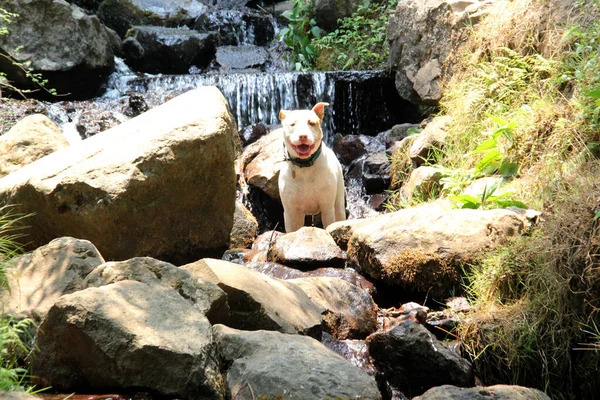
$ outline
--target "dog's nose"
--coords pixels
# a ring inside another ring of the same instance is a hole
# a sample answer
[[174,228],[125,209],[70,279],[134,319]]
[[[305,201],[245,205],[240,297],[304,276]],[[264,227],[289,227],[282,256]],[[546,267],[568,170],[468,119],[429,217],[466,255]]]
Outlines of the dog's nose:
[[299,135],[299,141],[302,142],[306,142],[308,140],[308,136],[306,135]]

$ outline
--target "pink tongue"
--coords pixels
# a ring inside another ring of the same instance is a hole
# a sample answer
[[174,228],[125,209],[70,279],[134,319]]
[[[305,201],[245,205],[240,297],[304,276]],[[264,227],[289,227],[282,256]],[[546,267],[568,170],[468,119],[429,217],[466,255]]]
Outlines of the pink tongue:
[[310,146],[305,144],[301,144],[297,146],[299,153],[304,154],[309,152],[310,150]]

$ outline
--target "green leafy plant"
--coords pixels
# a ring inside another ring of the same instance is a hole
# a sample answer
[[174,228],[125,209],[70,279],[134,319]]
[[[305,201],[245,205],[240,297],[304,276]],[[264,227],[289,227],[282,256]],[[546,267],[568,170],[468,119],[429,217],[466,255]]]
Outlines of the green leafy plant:
[[519,201],[509,198],[510,194],[509,192],[505,192],[499,195],[494,195],[494,194],[501,184],[503,180],[499,180],[489,187],[486,185],[482,193],[479,197],[467,194],[462,194],[449,197],[456,202],[462,204],[461,208],[474,209],[482,208],[483,209],[489,208],[489,204],[493,204],[493,208],[504,208],[512,206],[522,208],[527,208],[525,204]]
[[386,67],[389,51],[386,28],[388,17],[387,11],[397,5],[397,0],[391,0],[380,2],[365,0],[350,17],[338,20],[338,29],[314,41],[314,45],[318,53],[316,68],[320,70],[382,69]]
[[288,25],[279,32],[278,39],[282,41],[292,49],[287,58],[288,63],[293,70],[300,71],[306,71],[312,69],[317,54],[315,48],[312,43],[313,39],[318,39],[321,35],[321,29],[316,25],[316,21],[311,17],[312,13],[312,9],[311,4],[301,0],[292,0],[293,8],[286,11],[281,15],[288,20]]

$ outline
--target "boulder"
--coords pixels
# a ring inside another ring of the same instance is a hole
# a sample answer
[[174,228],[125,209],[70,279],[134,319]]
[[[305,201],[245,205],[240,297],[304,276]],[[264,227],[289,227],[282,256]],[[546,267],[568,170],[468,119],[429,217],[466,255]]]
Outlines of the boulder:
[[435,163],[440,155],[445,144],[445,140],[447,133],[446,128],[450,121],[449,116],[438,116],[428,123],[423,130],[415,137],[410,146],[409,155],[414,165],[418,167],[426,163]]
[[104,263],[93,270],[86,278],[84,283],[85,287],[99,287],[126,280],[138,281],[150,285],[160,285],[172,289],[202,312],[212,324],[228,322],[229,312],[227,301],[227,295],[215,284],[171,264],[148,257],[137,257],[125,261]]
[[447,210],[431,207],[416,207],[402,210],[368,219],[352,221],[345,224],[338,222],[327,228],[340,247],[347,240],[348,263],[359,271],[373,278],[383,280],[389,284],[402,286],[411,291],[422,292],[430,291],[433,296],[447,296],[451,290],[460,284],[459,272],[462,265],[472,262],[482,253],[493,249],[521,233],[524,227],[524,217],[512,211],[503,209],[483,210]]
[[4,176],[19,169],[19,168],[55,151],[68,147],[69,144],[58,125],[44,115],[40,114],[36,114],[25,117],[21,120],[6,133],[0,136],[0,177]]
[[348,165],[366,153],[365,143],[363,141],[363,136],[359,135],[344,135],[337,133],[334,138],[332,147],[335,153],[343,164]]
[[381,152],[368,155],[363,164],[362,182],[367,194],[379,193],[384,191],[389,188],[390,182],[390,175],[391,165],[388,157],[385,152]]
[[244,175],[245,182],[260,189],[270,197],[274,199],[279,199],[278,179],[280,168],[280,163],[284,161],[283,138],[281,129],[276,129],[245,148],[243,153],[237,161],[239,173]]
[[264,70],[270,58],[268,51],[263,47],[252,45],[243,45],[241,46],[222,46],[217,48],[216,53],[216,62],[220,67],[220,72],[225,72],[235,70],[255,69]]
[[[17,87],[23,89],[40,89],[25,73],[24,69],[13,64],[13,60],[19,63],[27,63],[29,69],[36,73],[41,73],[44,80],[48,80],[45,89],[54,89],[60,94],[66,96],[60,99],[72,98],[79,99],[95,97],[101,93],[103,85],[114,68],[114,53],[109,35],[97,17],[85,14],[79,7],[70,5],[65,0],[32,0],[28,1],[6,0],[1,5],[5,11],[18,14],[19,18],[14,18],[8,27],[8,34],[0,36],[0,52],[10,57],[0,57],[0,70],[7,74],[7,78]],[[33,94],[42,97],[52,97],[43,89]]]
[[256,237],[255,241],[252,245],[252,249],[257,250],[263,250],[268,251],[274,244],[278,238],[284,235],[284,232],[274,231],[266,231]]
[[377,306],[369,294],[364,290],[340,278],[328,277],[306,277],[304,278],[291,279],[287,281],[297,285],[304,291],[315,304],[326,310],[323,317],[326,331],[338,339],[363,339],[377,330]]
[[134,26],[128,33],[128,38],[123,43],[123,50],[127,64],[137,71],[150,73],[187,74],[192,66],[203,69],[209,65],[215,57],[217,37],[216,33],[201,33],[185,28],[170,28],[151,26]]
[[430,166],[420,166],[412,171],[409,180],[403,184],[400,190],[400,196],[404,199],[409,200],[415,198],[422,202],[425,201],[436,198],[441,190],[440,181],[443,175],[441,169]]
[[151,11],[144,10],[134,5],[131,1],[125,0],[102,0],[99,5],[97,10],[97,14],[103,24],[116,32],[120,38],[125,38],[127,33],[133,26],[148,25],[159,25],[164,24],[160,17]]
[[230,236],[230,248],[248,248],[252,246],[258,230],[258,223],[256,219],[247,207],[241,201],[236,201],[233,225]]
[[62,295],[72,293],[85,288],[85,278],[94,269],[105,261],[93,244],[86,240],[82,240],[69,237],[62,237],[56,239],[32,252],[11,260],[6,270],[6,275],[11,291],[4,291],[2,301],[5,306],[2,311],[13,314],[23,314],[42,320],[50,308]]
[[230,311],[229,326],[237,329],[252,330],[275,330],[287,333],[300,333],[320,338],[321,328],[321,314],[324,310],[313,303],[307,295],[296,285],[252,271],[240,265],[216,259],[204,259],[181,267],[186,270],[216,284],[227,293]]
[[129,280],[125,280],[97,288],[90,288],[61,297],[49,311],[39,330],[37,341],[38,352],[32,363],[32,372],[46,385],[62,391],[99,390],[114,388],[134,388],[153,392],[165,397],[223,399],[222,381],[216,360],[211,325],[203,313],[171,288]]
[[3,400],[40,400],[40,397],[30,394],[26,392],[5,392],[4,390],[0,390],[0,398]]
[[374,285],[361,275],[351,268],[321,268],[309,271],[302,271],[279,264],[270,262],[251,261],[244,264],[245,267],[272,277],[285,280],[308,277],[324,277],[339,278],[348,282],[364,290],[371,295],[376,294],[376,289]]
[[395,86],[401,97],[417,104],[437,105],[443,94],[442,81],[447,80],[452,73],[452,56],[464,41],[472,28],[479,20],[491,1],[468,0],[464,1],[429,0],[408,0],[399,2],[389,18],[387,29],[390,52],[389,62],[391,70],[395,72]]
[[89,240],[96,245],[106,259],[123,260],[138,256],[148,256],[171,262],[188,262],[210,254],[221,254],[228,245],[235,206],[234,138],[237,132],[226,102],[221,93],[214,87],[203,87],[188,92],[135,118],[83,141],[79,144],[51,154],[24,167],[0,180],[0,204],[19,204],[15,211],[36,214],[25,221],[31,228],[26,239],[32,249],[38,247],[57,237],[72,236]]
[[442,385],[429,390],[420,396],[413,398],[413,400],[488,400],[492,398],[495,400],[550,400],[549,396],[539,390],[515,385],[497,385],[485,387],[480,387],[464,388],[451,385]]
[[356,11],[361,3],[357,0],[346,0],[342,1],[330,0],[316,0],[314,4],[314,9],[315,19],[318,26],[328,31],[332,31],[336,29],[338,21],[338,19],[342,19],[349,16]]
[[341,399],[381,399],[375,379],[351,364],[316,340],[309,337],[265,331],[252,332],[235,330],[222,325],[214,325],[213,331],[222,365],[227,365],[226,376],[228,397],[239,399],[267,398],[271,399],[280,398],[304,400]]
[[[267,46],[275,37],[275,23],[272,15],[245,7],[224,7],[218,5],[213,9],[209,10],[196,19],[193,25],[194,29],[200,32],[205,32],[214,31],[219,32],[220,42],[225,45],[246,45]],[[243,2],[247,0],[223,0],[232,2],[239,1]]]
[[194,20],[207,11],[207,7],[203,2],[196,0],[130,0],[132,4],[142,10],[156,14],[162,19],[174,18],[183,14],[189,19]]
[[271,247],[268,252],[268,259],[272,261],[302,269],[315,269],[321,267],[336,267],[343,268],[346,260],[346,256],[342,250],[338,247],[332,237],[323,229],[312,227],[303,227],[296,231],[283,235],[277,238]]
[[367,338],[367,343],[371,357],[373,357],[375,365],[392,386],[406,394],[409,398],[421,394],[431,387],[447,384],[465,387],[474,386],[474,376],[472,366],[466,359],[462,358],[439,341],[423,326],[408,320],[388,331],[373,334]]

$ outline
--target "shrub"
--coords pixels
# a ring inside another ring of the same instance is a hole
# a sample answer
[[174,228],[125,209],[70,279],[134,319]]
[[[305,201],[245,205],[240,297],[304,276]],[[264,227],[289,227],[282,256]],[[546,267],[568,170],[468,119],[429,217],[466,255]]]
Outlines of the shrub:
[[278,39],[284,42],[291,50],[287,57],[288,64],[292,70],[299,71],[306,71],[312,69],[315,61],[316,51],[312,43],[314,39],[318,39],[321,34],[321,29],[316,25],[316,21],[311,17],[313,13],[311,3],[304,0],[292,0],[293,8],[284,12],[282,16],[288,20],[288,25],[279,32]]
[[316,65],[316,70],[347,70],[384,69],[387,65],[389,50],[386,28],[388,17],[387,11],[397,5],[397,0],[385,0],[381,2],[373,2],[367,0],[349,17],[338,20],[338,29],[313,41],[318,54]]

